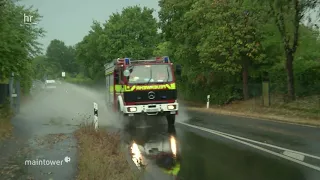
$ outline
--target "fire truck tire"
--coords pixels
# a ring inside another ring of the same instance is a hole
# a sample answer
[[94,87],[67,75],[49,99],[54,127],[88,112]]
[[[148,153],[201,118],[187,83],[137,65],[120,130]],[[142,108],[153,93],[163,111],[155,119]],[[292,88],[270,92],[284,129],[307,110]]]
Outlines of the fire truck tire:
[[120,110],[120,105],[118,102],[118,117],[120,122],[124,121],[124,115],[123,114]]
[[175,117],[177,116],[173,115],[168,115],[166,116],[168,125],[172,126],[175,125]]

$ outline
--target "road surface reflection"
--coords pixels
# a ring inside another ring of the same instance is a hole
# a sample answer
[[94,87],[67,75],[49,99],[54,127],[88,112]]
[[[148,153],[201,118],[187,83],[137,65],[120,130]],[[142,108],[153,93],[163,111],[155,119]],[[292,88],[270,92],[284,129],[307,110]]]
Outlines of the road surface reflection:
[[[220,180],[298,180],[309,180],[311,176],[306,177],[304,170],[284,160],[279,159],[256,152],[244,147],[219,139],[216,140],[196,133],[184,130],[184,128],[167,127],[166,125],[159,125],[154,127],[126,129],[125,138],[126,142],[130,145],[130,149],[133,161],[141,168],[148,166],[156,166],[165,174],[170,174],[171,180],[173,175],[174,179],[185,180],[211,180],[215,179]],[[163,177],[158,179],[169,179]]]
[[177,142],[176,131],[175,127],[169,127],[169,128],[165,125],[161,125],[156,127],[142,128],[134,128],[126,129],[125,141],[129,144],[130,149],[131,157],[133,161],[139,168],[143,168],[147,165],[155,165],[159,167],[164,173],[172,175],[177,175],[180,169],[180,156],[178,147]]

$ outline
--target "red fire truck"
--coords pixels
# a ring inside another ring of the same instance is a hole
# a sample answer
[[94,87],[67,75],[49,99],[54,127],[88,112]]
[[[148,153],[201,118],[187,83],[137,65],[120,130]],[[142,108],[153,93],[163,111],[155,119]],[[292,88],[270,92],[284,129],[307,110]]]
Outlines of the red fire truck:
[[106,104],[113,108],[114,111],[119,113],[120,117],[122,118],[127,116],[132,117],[143,114],[150,116],[166,116],[169,125],[174,125],[176,116],[178,113],[179,105],[177,101],[177,94],[175,74],[180,75],[181,73],[181,66],[176,65],[174,69],[174,64],[170,62],[169,57],[165,56],[166,57],[158,57],[154,59],[146,60],[132,60],[129,58],[121,58],[117,59],[112,62],[105,65],[106,85],[107,92],[106,93]]

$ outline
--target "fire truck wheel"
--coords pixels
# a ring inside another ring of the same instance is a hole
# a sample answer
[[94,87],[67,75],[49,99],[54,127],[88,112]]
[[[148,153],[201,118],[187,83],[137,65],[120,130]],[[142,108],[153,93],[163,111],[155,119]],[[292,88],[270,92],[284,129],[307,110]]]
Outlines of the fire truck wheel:
[[118,102],[118,117],[120,122],[122,122],[124,120],[124,116],[122,112],[120,110],[120,105]]
[[169,125],[174,125],[175,123],[175,117],[177,116],[173,115],[168,115],[166,116],[168,124]]

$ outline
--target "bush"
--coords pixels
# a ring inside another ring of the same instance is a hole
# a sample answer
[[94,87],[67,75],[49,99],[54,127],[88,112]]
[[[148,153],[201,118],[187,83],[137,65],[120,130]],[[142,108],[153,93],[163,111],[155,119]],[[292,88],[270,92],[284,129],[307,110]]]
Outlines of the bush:
[[12,128],[13,128],[11,123],[11,119],[13,115],[13,112],[11,110],[9,100],[5,103],[6,104],[0,105],[0,140],[6,139],[7,138],[11,136],[12,132]]
[[67,81],[65,82],[67,82],[80,85],[90,85],[94,84],[94,81],[91,79],[84,76],[82,76],[84,75],[80,73],[78,74],[74,77],[67,76],[65,80]]

